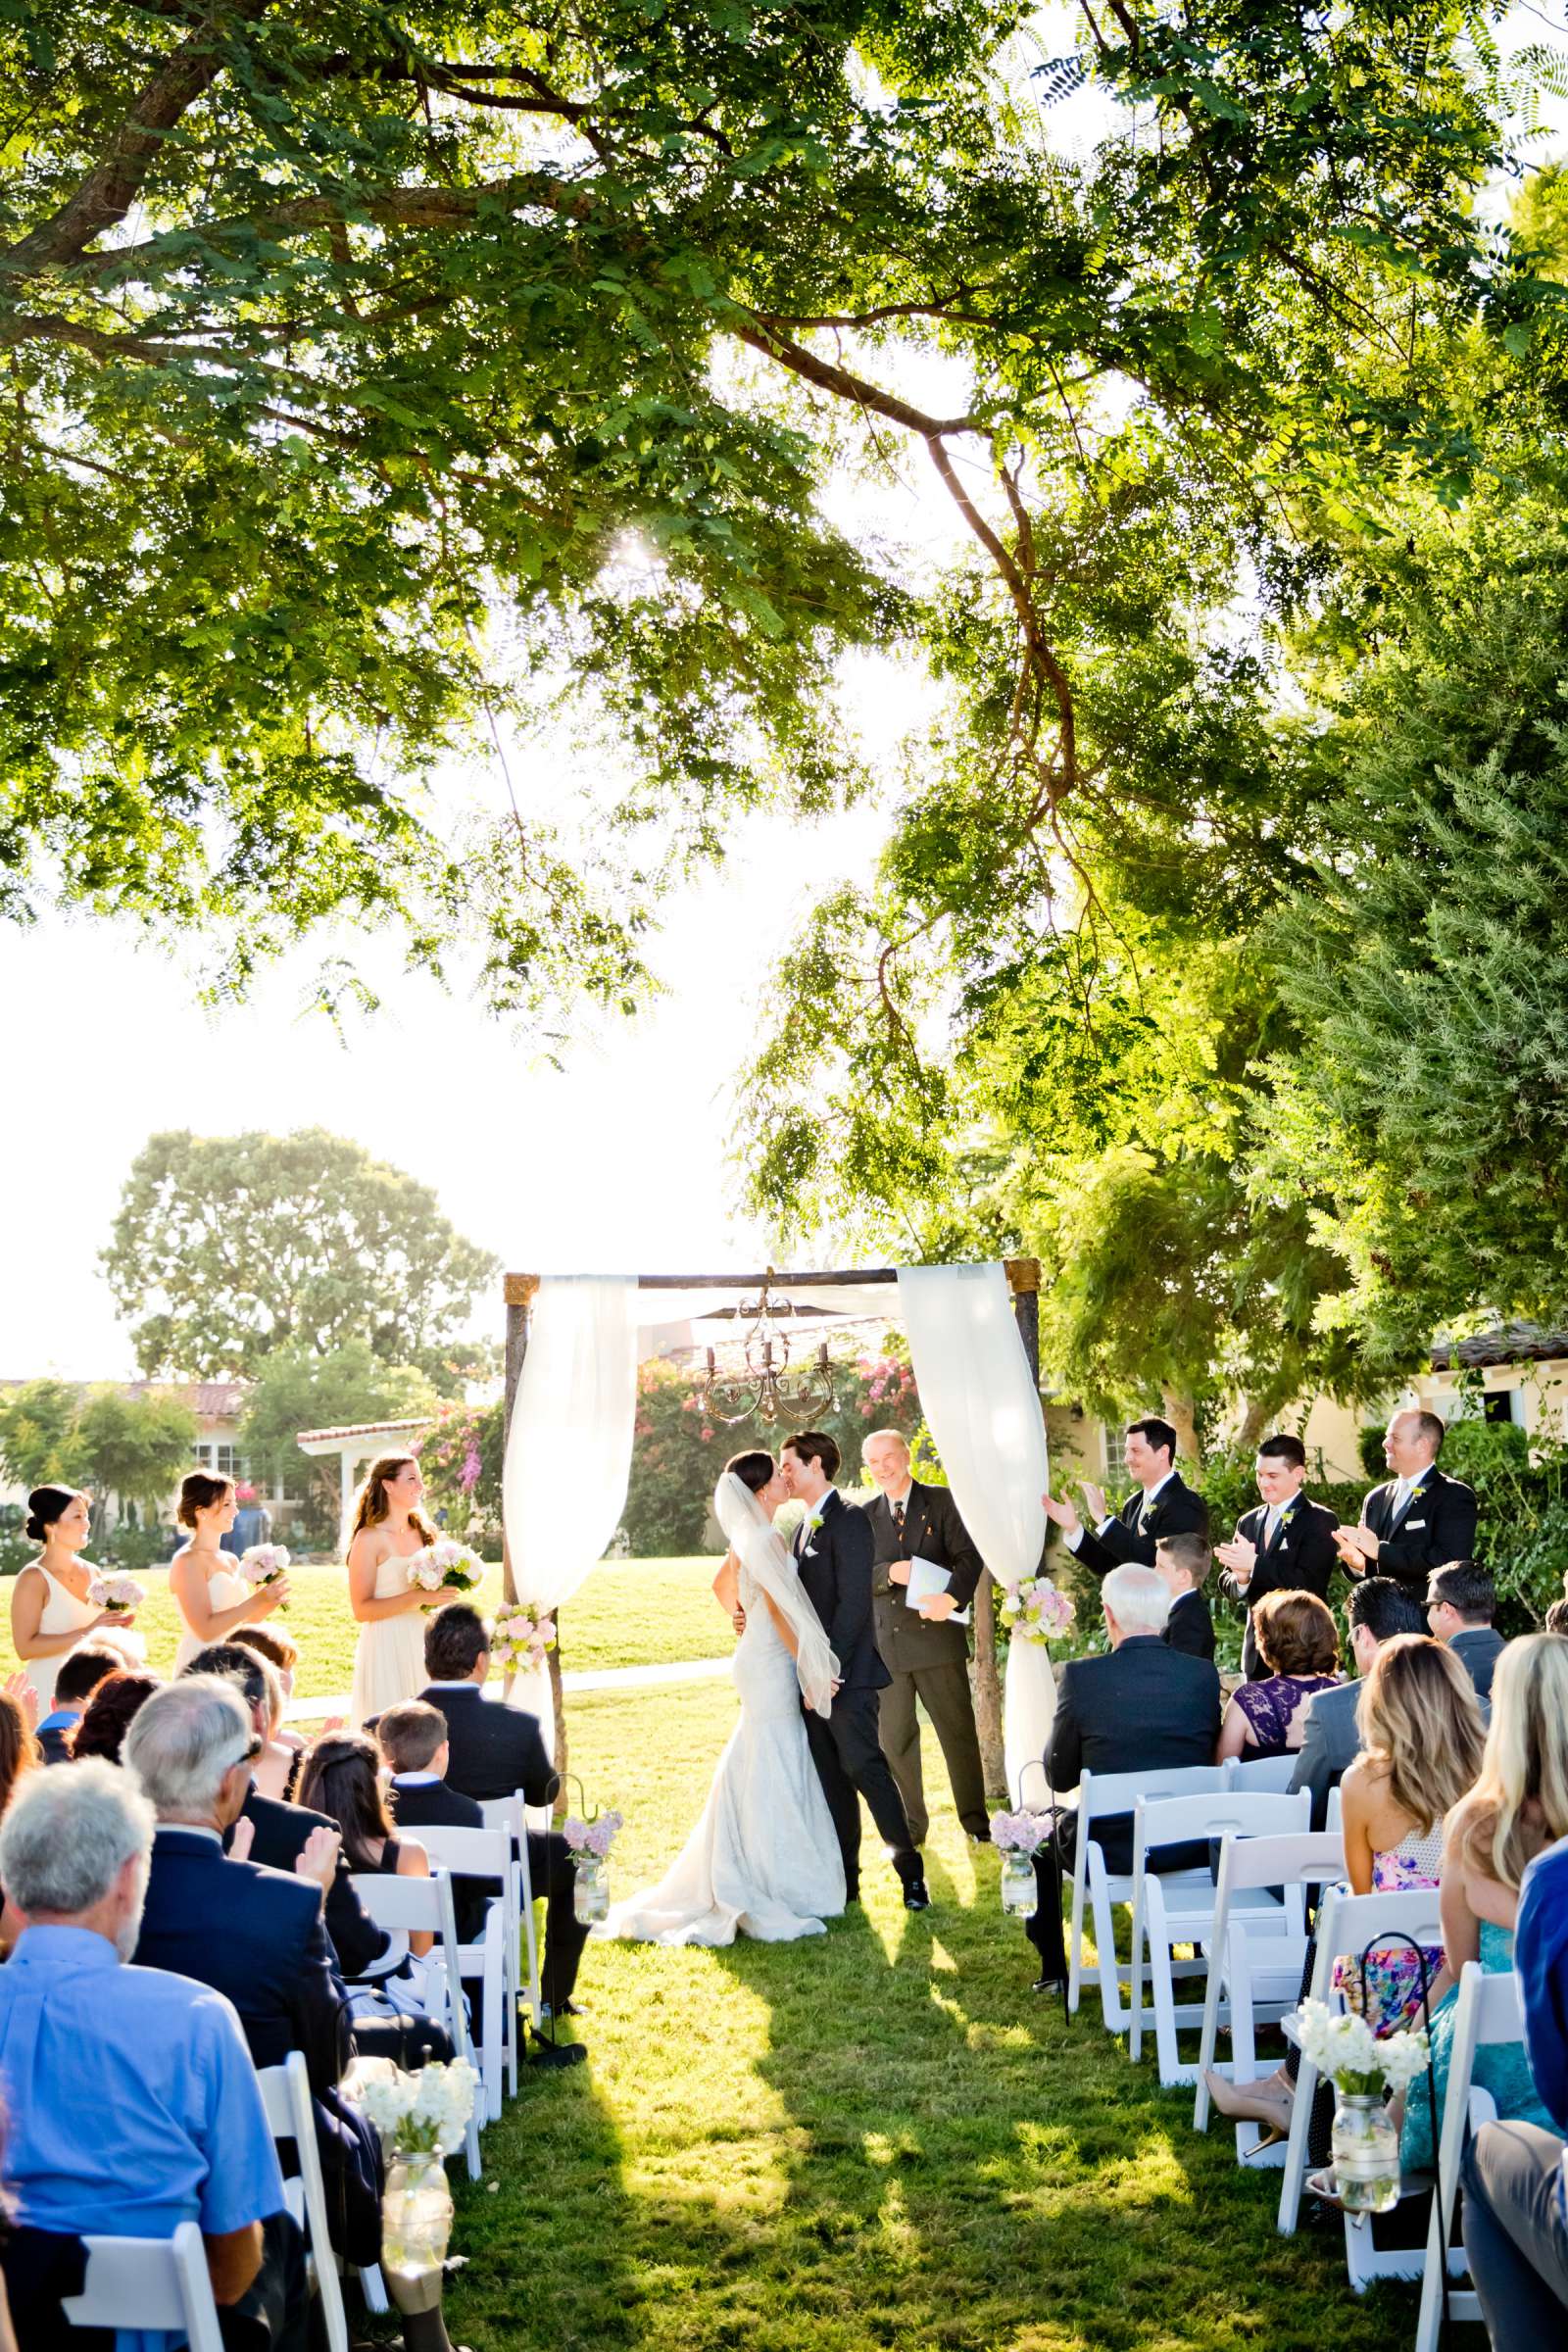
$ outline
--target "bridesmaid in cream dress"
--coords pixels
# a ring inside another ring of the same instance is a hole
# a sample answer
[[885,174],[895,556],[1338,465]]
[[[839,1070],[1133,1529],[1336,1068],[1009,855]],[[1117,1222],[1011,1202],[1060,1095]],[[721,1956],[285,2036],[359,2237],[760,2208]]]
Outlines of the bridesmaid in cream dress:
[[347,1560],[351,1612],[361,1626],[354,1670],[351,1720],[357,1725],[396,1704],[416,1697],[428,1684],[423,1655],[424,1610],[437,1604],[438,1597],[409,1584],[407,1562],[438,1536],[418,1508],[425,1487],[416,1458],[397,1454],[376,1460],[359,1492]]
[[172,1669],[177,1676],[204,1648],[226,1640],[239,1626],[259,1624],[284,1602],[288,1592],[286,1577],[253,1588],[240,1573],[237,1558],[222,1549],[221,1539],[236,1524],[237,1498],[232,1481],[205,1471],[195,1471],[183,1479],[176,1514],[179,1524],[191,1531],[190,1541],[175,1553],[170,1567],[170,1588],[183,1624]]
[[52,1707],[55,1681],[62,1659],[94,1629],[113,1621],[114,1631],[122,1632],[133,1623],[133,1615],[108,1611],[88,1596],[97,1570],[79,1556],[90,1528],[90,1498],[85,1493],[46,1485],[30,1493],[25,1530],[28,1539],[44,1545],[39,1559],[21,1570],[13,1585],[11,1603],[12,1642],[37,1698],[40,1717]]

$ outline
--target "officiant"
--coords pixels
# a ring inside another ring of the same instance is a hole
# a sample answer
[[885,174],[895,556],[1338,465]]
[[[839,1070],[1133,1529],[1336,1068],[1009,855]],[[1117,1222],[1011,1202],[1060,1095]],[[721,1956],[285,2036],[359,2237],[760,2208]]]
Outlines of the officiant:
[[[865,1508],[874,1540],[873,1599],[877,1648],[893,1680],[880,1693],[879,1738],[905,1805],[915,1846],[923,1845],[929,1824],[923,1785],[917,1701],[929,1716],[941,1744],[959,1821],[971,1838],[989,1842],[989,1818],[968,1670],[966,1631],[954,1614],[970,1609],[984,1567],[948,1490],[912,1479],[908,1445],[897,1431],[873,1432],[864,1442],[861,1458],[880,1492]],[[915,1607],[907,1605],[911,1564],[917,1560],[948,1574],[948,1586]]]

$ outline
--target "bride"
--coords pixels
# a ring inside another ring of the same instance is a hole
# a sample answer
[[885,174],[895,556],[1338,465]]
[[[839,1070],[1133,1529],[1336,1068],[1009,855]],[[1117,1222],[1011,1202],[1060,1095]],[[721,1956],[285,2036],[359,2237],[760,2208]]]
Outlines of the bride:
[[717,1765],[702,1816],[677,1860],[661,1883],[613,1906],[601,1934],[668,1944],[729,1944],[739,1933],[760,1940],[782,1941],[824,1933],[824,1920],[844,1910],[846,1886],[838,1840],[808,1744],[800,1699],[825,1718],[830,1710],[839,1666],[820,1621],[804,1592],[786,1543],[772,1528],[771,1515],[787,1494],[770,1454],[755,1450],[732,1457],[715,1489],[714,1511],[731,1547],[713,1583],[724,1608],[746,1614],[732,1668],[742,1713]]

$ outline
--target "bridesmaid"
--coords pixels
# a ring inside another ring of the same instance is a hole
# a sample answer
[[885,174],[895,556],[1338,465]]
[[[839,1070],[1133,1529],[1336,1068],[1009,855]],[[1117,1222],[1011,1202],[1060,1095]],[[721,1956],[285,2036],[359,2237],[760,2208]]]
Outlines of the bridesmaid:
[[79,1555],[90,1531],[90,1498],[87,1494],[51,1485],[38,1488],[29,1494],[25,1535],[44,1546],[38,1559],[23,1569],[15,1580],[11,1601],[12,1642],[37,1698],[40,1716],[51,1709],[56,1676],[63,1657],[79,1644],[88,1631],[113,1619],[117,1630],[126,1629],[134,1619],[122,1612],[110,1612],[88,1597],[97,1571]]
[[222,1549],[221,1540],[234,1526],[238,1501],[232,1481],[204,1471],[194,1471],[183,1479],[176,1514],[179,1524],[191,1531],[190,1541],[175,1553],[170,1567],[170,1585],[183,1627],[172,1669],[177,1676],[205,1646],[221,1642],[241,1626],[259,1623],[280,1606],[288,1592],[286,1577],[253,1588],[240,1573],[237,1558]]
[[362,1487],[357,1500],[347,1560],[351,1612],[361,1626],[354,1670],[351,1720],[358,1725],[395,1704],[416,1697],[427,1683],[423,1654],[424,1608],[435,1597],[408,1582],[407,1561],[438,1537],[418,1508],[425,1487],[416,1458],[398,1454],[376,1460]]

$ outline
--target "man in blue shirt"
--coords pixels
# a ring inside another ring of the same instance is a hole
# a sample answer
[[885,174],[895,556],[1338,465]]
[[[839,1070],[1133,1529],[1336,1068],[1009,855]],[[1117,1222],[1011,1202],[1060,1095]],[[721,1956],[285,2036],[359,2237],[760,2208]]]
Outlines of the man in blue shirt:
[[[0,1882],[25,1924],[0,1979],[0,2088],[8,2118],[4,2164],[22,2227],[6,2254],[8,2283],[15,2278],[22,2306],[46,2269],[54,2302],[80,2282],[64,2267],[39,2260],[90,2232],[167,2238],[186,2219],[201,2227],[217,2304],[269,2322],[274,2344],[292,2340],[304,2311],[289,2309],[303,2280],[297,2239],[286,2214],[279,2169],[253,2066],[235,2012],[226,1998],[183,1977],[123,1964],[136,1942],[153,1834],[153,1813],[127,1773],[90,1759],[65,1772],[36,1773],[24,1784],[0,1827]],[[34,2309],[35,2327],[47,2329],[48,2294]]]
[[53,1708],[36,1725],[36,1735],[45,1764],[56,1764],[70,1759],[69,1740],[78,1726],[96,1686],[124,1665],[123,1657],[107,1648],[83,1647],[69,1653],[61,1664],[56,1679]]
[[[1560,2342],[1568,2332],[1568,2187],[1565,2141],[1526,2123],[1508,2122],[1485,2125],[1469,2146],[1464,2165],[1464,2237],[1473,2276],[1493,2345],[1502,2352]],[[1540,2099],[1568,2133],[1568,1839],[1542,1854],[1525,1874],[1515,1933],[1515,1956],[1527,2051]]]

